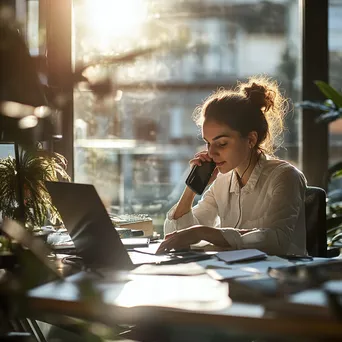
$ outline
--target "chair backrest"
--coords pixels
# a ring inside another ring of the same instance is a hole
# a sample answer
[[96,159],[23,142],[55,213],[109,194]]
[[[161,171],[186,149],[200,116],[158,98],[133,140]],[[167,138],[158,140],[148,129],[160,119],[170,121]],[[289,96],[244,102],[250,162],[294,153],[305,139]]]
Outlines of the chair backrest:
[[326,218],[326,192],[322,188],[310,186],[306,189],[305,204],[306,230],[306,236],[307,250],[310,255],[316,257],[327,257],[327,241]]

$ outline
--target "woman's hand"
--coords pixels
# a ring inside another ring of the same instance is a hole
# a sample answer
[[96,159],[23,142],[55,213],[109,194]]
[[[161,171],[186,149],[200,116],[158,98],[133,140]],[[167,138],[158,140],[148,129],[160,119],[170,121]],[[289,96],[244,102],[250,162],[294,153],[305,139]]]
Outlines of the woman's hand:
[[[201,151],[195,154],[194,158],[190,160],[189,164],[190,164],[191,167],[195,165],[201,166],[203,162],[210,162],[214,160],[209,156],[208,151],[204,150],[206,151]],[[208,184],[209,185],[215,180],[219,172],[217,168],[215,168],[209,181]]]
[[199,225],[197,225],[189,228],[174,232],[166,235],[164,240],[159,247],[156,253],[159,254],[169,251],[173,249],[176,250],[189,249],[191,245],[197,243],[202,240],[207,241],[217,246],[222,247],[230,247],[229,243],[225,239],[219,229],[211,227]]
[[199,226],[196,226],[174,232],[166,235],[164,240],[159,247],[156,254],[160,254],[166,252],[168,252],[173,249],[176,250],[189,249],[191,244],[197,243],[201,240],[200,236],[201,230]]
[[195,154],[194,158],[190,160],[189,164],[191,165],[189,166],[198,165],[198,166],[202,165],[202,162],[207,162],[205,161],[211,162],[212,160],[213,159],[209,156],[208,151],[204,150],[205,151],[201,151]]

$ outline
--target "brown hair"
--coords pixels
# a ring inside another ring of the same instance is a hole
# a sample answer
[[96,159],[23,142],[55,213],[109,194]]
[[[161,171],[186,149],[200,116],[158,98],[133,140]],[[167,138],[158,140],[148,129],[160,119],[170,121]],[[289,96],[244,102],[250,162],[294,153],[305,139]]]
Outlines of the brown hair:
[[286,99],[281,95],[277,83],[265,77],[252,77],[245,83],[239,83],[235,89],[231,90],[220,89],[209,96],[195,111],[193,116],[194,120],[198,126],[202,126],[204,120],[211,120],[228,125],[232,129],[239,132],[242,137],[247,137],[251,131],[256,131],[258,135],[258,139],[255,147],[260,150],[268,154],[273,155],[276,148],[280,146],[282,141],[279,139],[284,127],[283,122],[283,118],[288,108]]

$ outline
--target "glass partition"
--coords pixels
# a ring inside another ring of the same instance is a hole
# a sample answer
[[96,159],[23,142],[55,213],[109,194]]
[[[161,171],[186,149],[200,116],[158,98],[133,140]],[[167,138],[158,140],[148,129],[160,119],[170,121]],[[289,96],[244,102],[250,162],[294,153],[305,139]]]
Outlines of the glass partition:
[[[328,23],[329,25],[328,29],[329,59],[329,83],[342,94],[342,91],[342,29],[342,5],[341,1],[335,0],[329,0],[329,19]],[[329,165],[332,170],[336,166],[336,170],[342,169],[342,165],[337,165],[342,164],[342,120],[339,119],[329,124]],[[331,191],[342,187],[342,178],[341,177],[334,179],[329,179],[328,190]]]
[[[205,97],[218,88],[235,86],[237,80],[242,80],[251,75],[266,74],[278,80],[285,95],[295,102],[300,99],[301,80],[299,74],[301,50],[299,7],[298,1],[176,0],[128,0],[118,3],[112,0],[74,0],[73,50],[75,65],[116,58],[149,48],[154,51],[140,56],[130,63],[107,63],[90,67],[86,71],[85,76],[97,85],[92,88],[84,88],[81,82],[74,91],[74,131],[75,181],[94,184],[106,204],[112,211],[130,213],[149,213],[153,218],[156,226],[160,231],[167,211],[178,199],[184,188],[184,182],[189,169],[188,162],[197,151],[204,147],[197,128],[190,118],[194,109]],[[284,146],[278,152],[279,157],[290,161],[298,166],[298,138],[299,116],[290,103],[290,112],[286,119],[287,130],[284,135]]]
[[[329,38],[328,42],[329,46],[329,82],[334,88],[342,92],[342,19],[342,2],[337,0],[329,0]],[[342,160],[342,120],[338,120],[330,124],[329,128],[330,130],[330,164],[334,164]]]

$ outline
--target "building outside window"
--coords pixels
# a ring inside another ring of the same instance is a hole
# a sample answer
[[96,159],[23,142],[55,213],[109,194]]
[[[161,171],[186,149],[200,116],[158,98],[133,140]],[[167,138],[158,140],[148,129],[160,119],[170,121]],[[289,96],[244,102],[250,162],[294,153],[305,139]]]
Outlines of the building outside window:
[[[93,92],[78,86],[74,91],[74,129],[75,181],[94,184],[106,205],[114,211],[134,213],[148,213],[161,225],[167,211],[178,199],[184,187],[184,182],[189,170],[188,162],[197,151],[204,148],[200,133],[191,118],[194,109],[212,92],[220,87],[233,87],[237,80],[242,80],[251,75],[265,74],[277,80],[286,96],[297,102],[300,98],[299,90],[301,85],[299,74],[300,57],[299,6],[297,1],[273,1],[191,0],[183,1],[127,0],[119,6],[115,1],[74,0],[74,31],[73,41],[75,66],[79,61],[86,62],[102,56],[113,56],[152,46],[162,46],[153,53],[140,57],[130,64],[99,66],[87,70],[87,76],[93,80],[108,77],[115,86],[111,96],[101,99],[95,97]],[[288,129],[285,133],[283,147],[277,152],[279,157],[289,160],[298,166],[298,136],[299,116],[290,103],[291,110],[286,120]]]

